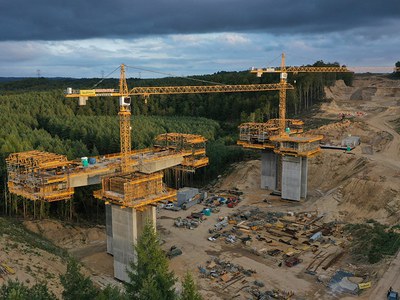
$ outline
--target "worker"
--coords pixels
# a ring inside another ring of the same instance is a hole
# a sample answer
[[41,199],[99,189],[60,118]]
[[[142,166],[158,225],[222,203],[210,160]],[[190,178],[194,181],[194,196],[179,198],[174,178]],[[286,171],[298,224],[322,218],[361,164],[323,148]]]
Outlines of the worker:
[[390,287],[387,293],[387,297],[389,297],[389,296],[392,291],[392,287]]

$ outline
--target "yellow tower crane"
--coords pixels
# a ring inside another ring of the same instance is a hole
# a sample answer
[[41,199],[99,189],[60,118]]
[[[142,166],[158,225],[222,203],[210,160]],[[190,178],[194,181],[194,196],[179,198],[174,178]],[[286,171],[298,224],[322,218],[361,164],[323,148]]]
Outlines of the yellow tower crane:
[[251,73],[256,73],[259,78],[265,73],[280,73],[280,86],[282,87],[279,91],[279,136],[287,136],[285,131],[286,123],[286,88],[284,88],[287,84],[287,73],[291,72],[294,73],[304,72],[323,73],[329,72],[331,73],[352,72],[346,67],[322,67],[304,66],[296,67],[294,66],[290,67],[286,67],[285,60],[285,55],[286,54],[282,53],[281,60],[281,64],[280,68],[252,68]]
[[118,114],[120,120],[119,125],[120,123],[120,147],[122,156],[121,159],[121,171],[126,173],[128,162],[128,156],[131,150],[131,136],[130,132],[131,128],[130,123],[131,114],[130,109],[130,103],[131,101],[129,95],[128,88],[125,75],[125,67],[122,63],[120,70],[120,79],[119,86],[121,95],[120,98],[120,109]]
[[240,130],[245,133],[241,138],[245,141],[240,141],[245,147],[263,150],[262,169],[265,174],[261,177],[262,187],[280,191],[283,199],[299,201],[301,198],[305,198],[307,194],[307,159],[315,155],[320,152],[319,142],[323,137],[319,135],[312,135],[304,133],[300,130],[292,132],[285,127],[291,127],[294,123],[302,125],[304,123],[299,120],[286,120],[286,96],[287,74],[290,72],[294,73],[305,72],[322,73],[329,72],[333,73],[346,72],[352,72],[345,67],[317,67],[311,66],[287,67],[285,61],[285,54],[282,53],[281,60],[281,64],[279,68],[252,68],[251,72],[256,74],[259,78],[265,73],[280,73],[279,108],[279,120],[270,120],[266,123],[259,125],[272,125],[277,123],[278,130],[269,136],[267,141],[260,142],[259,135],[257,135],[256,143],[252,144],[248,136],[252,134],[247,124],[242,124]]
[[79,98],[79,105],[85,105],[89,97],[112,96],[119,97],[119,113],[120,135],[121,163],[121,173],[129,172],[128,168],[129,162],[129,154],[131,151],[131,128],[130,124],[131,112],[130,110],[131,100],[130,96],[135,96],[137,95],[147,97],[151,95],[187,94],[214,93],[252,92],[279,90],[281,93],[286,92],[286,89],[294,89],[294,87],[286,82],[271,84],[258,84],[236,85],[213,85],[191,86],[177,86],[155,87],[136,87],[128,90],[125,72],[125,65],[121,64],[120,71],[119,90],[113,89],[74,90],[71,88],[66,89],[66,98]]

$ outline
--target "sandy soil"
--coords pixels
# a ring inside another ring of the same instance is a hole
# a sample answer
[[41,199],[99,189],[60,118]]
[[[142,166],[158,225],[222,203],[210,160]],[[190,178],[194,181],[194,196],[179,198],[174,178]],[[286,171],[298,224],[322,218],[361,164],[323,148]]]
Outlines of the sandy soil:
[[23,243],[15,242],[11,236],[4,235],[0,237],[0,262],[4,263],[15,271],[15,274],[4,275],[0,276],[0,286],[8,280],[17,280],[29,286],[33,285],[40,282],[46,282],[50,290],[54,292],[57,295],[61,295],[62,290],[59,278],[60,275],[65,273],[66,269],[66,265],[61,258],[48,252],[32,247],[30,245]]
[[[91,276],[95,284],[100,287],[104,287],[108,284],[121,285],[113,277],[113,262],[112,257],[106,254],[106,238],[104,226],[88,227],[83,227],[70,224],[66,224],[56,220],[36,220],[34,221],[25,221],[24,224],[27,229],[33,232],[40,234],[44,237],[60,247],[67,250],[69,254],[81,261],[84,265],[81,271],[87,276]],[[32,285],[38,282],[46,282],[49,288],[57,297],[61,298],[62,288],[58,277],[66,272],[66,261],[59,257],[46,251],[35,248],[27,244],[14,241],[12,237],[2,235],[0,238],[0,262],[5,263],[16,272],[12,275],[6,275],[0,276],[0,285],[9,279],[14,280],[18,280],[28,285]]]

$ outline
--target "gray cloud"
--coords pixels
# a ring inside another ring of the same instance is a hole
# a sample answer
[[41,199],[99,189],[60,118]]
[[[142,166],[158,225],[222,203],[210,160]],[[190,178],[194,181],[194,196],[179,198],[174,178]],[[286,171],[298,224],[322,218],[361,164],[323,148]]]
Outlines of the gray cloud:
[[[32,1],[20,0],[0,1],[0,40],[5,41],[40,40],[70,40],[96,38],[125,38],[152,35],[200,33],[215,32],[251,32],[281,34],[308,34],[338,32],[359,28],[369,28],[374,29],[389,24],[400,17],[400,0],[387,0],[383,2],[375,0],[312,0],[308,1],[274,0],[204,0],[200,1],[190,0],[113,0],[87,0],[83,1],[39,0]],[[399,28],[394,28],[390,31],[394,34]],[[373,39],[374,35],[365,35]]]
[[[122,63],[131,66],[137,66],[147,69],[179,75],[208,74],[223,70],[228,71],[246,70],[251,67],[279,66],[280,60],[280,53],[285,50],[288,65],[310,64],[320,59],[331,62],[337,61],[348,66],[392,66],[399,58],[400,37],[389,37],[383,34],[377,39],[370,40],[364,28],[339,33],[274,35],[253,33],[224,33],[151,36],[133,39],[94,39],[62,41],[24,41],[0,42],[0,76],[36,76],[36,70],[40,69],[43,76],[50,77],[60,76],[83,77],[100,77],[103,70],[106,75]],[[127,76],[147,78],[161,76],[157,73],[151,73],[129,67]],[[400,28],[400,22],[397,22],[396,28]],[[389,28],[383,30],[389,32]],[[118,73],[112,75],[118,77]]]

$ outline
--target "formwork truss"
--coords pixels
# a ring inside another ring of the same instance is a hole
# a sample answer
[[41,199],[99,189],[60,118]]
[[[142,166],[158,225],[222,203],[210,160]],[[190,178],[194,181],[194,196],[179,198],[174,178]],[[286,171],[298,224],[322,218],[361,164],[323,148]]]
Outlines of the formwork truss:
[[10,192],[16,194],[20,195],[31,200],[42,200],[48,202],[70,199],[73,194],[73,189],[69,187],[67,177],[64,171],[68,169],[70,163],[66,156],[62,155],[34,150],[30,151],[10,154],[6,160],[8,176],[8,187]]
[[175,167],[182,171],[193,172],[197,169],[208,165],[209,161],[208,157],[206,157],[206,153],[205,148],[207,139],[200,135],[189,134],[175,133],[166,133],[158,135],[155,139],[155,147],[166,149],[172,149],[176,151],[183,151],[187,153],[182,163]]
[[111,203],[140,210],[145,206],[166,200],[173,200],[176,196],[176,190],[170,189],[166,187],[162,180],[163,178],[163,172],[161,171],[149,175],[137,172],[132,174],[118,175],[103,178],[102,183],[102,189],[94,192],[94,196],[99,199]]
[[69,161],[66,156],[36,150],[10,154],[6,160],[8,175],[8,187],[10,192],[24,197],[28,199],[49,202],[71,199],[74,193],[74,187],[83,186],[99,183],[103,184],[102,190],[96,192],[97,198],[122,205],[137,208],[164,200],[173,200],[176,196],[176,191],[166,188],[162,181],[163,177],[162,170],[169,168],[179,168],[184,172],[193,172],[198,168],[208,165],[205,148],[206,139],[199,135],[170,133],[161,135],[156,138],[156,146],[152,148],[130,151],[129,156],[128,171],[123,173],[120,168],[122,153],[107,155],[95,158],[95,164],[84,167],[79,160]]
[[[276,148],[276,143],[270,139],[273,137],[279,136],[280,119],[271,119],[266,122],[262,123],[253,123],[255,122],[244,123],[239,126],[239,141],[236,143],[246,148],[259,149],[272,149]],[[300,120],[294,119],[285,119],[285,125],[288,130],[289,134],[297,134],[303,132],[303,128],[304,122]]]
[[278,143],[278,147],[274,148],[274,152],[281,155],[297,156],[302,157],[311,157],[317,154],[321,151],[319,144],[323,137],[322,135],[308,135],[303,134],[299,135],[285,136],[280,137],[280,136],[271,137],[271,140]]

